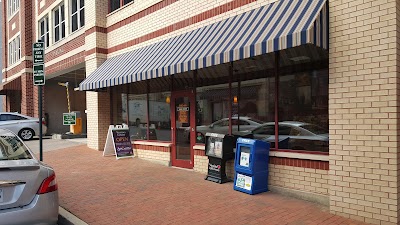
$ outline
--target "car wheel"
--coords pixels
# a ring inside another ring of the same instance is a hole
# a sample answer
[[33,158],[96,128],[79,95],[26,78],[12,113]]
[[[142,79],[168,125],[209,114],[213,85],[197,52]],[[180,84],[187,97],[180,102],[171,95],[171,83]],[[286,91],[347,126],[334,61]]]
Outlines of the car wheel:
[[32,139],[34,135],[34,131],[33,130],[28,128],[25,128],[21,130],[18,134],[21,139],[25,141],[28,140]]

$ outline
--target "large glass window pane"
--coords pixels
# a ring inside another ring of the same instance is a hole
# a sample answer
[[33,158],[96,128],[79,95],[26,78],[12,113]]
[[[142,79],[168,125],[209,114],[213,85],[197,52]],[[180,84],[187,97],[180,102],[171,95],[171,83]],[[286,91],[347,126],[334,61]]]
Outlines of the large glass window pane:
[[45,20],[46,24],[45,28],[46,38],[44,42],[45,42],[46,47],[49,47],[50,43],[50,39],[49,26],[49,17],[46,17]]
[[78,1],[76,0],[72,0],[71,4],[72,2],[71,6],[72,4],[71,9],[72,14],[76,12],[77,12],[78,8],[77,7]]
[[208,132],[227,134],[229,133],[229,102],[229,87],[227,83],[222,85],[217,85],[201,87],[198,87],[196,91],[196,143],[205,143],[205,137],[204,135]]
[[[127,107],[129,119],[129,127],[130,133],[132,140],[147,140],[147,125],[148,127],[147,120],[147,95],[145,94],[130,94],[126,97],[128,97],[128,102]],[[154,139],[153,133],[151,131],[150,138],[150,139]]]
[[60,31],[59,27],[59,26],[55,28],[55,42],[59,41],[60,39],[60,33],[59,29]]
[[40,23],[40,36],[43,36],[45,33],[45,22],[43,19]]
[[116,11],[115,10],[120,8],[121,7],[120,2],[120,0],[110,0],[110,12]]
[[65,19],[64,6],[63,4],[60,8],[61,8],[61,21],[64,21]]
[[[274,132],[264,132],[267,130],[271,131],[271,126],[274,127],[274,108],[275,100],[274,96],[275,86],[275,79],[272,77],[241,81],[233,84],[233,93],[234,93],[232,110],[235,117],[239,114],[238,120],[232,122],[232,129],[234,134],[245,135],[249,135],[254,138],[270,142],[271,144],[271,148],[274,148]],[[260,71],[260,76],[267,76],[266,72]]]
[[150,139],[152,140],[167,141],[171,141],[171,121],[170,104],[170,100],[171,92],[161,92],[159,93],[153,93],[149,94],[149,110],[150,132]]
[[59,25],[60,21],[59,19],[60,15],[59,14],[59,10],[58,9],[54,11],[55,26]]
[[72,32],[76,31],[78,28],[78,15],[76,14],[72,16]]
[[317,71],[305,72],[302,73],[280,76],[279,86],[279,149],[303,150],[328,152],[328,103],[328,70],[321,70]]
[[63,39],[65,36],[65,22],[63,22],[61,26],[61,33],[62,31],[61,36]]
[[81,9],[80,14],[80,25],[79,23],[80,27],[83,27],[85,24],[85,16],[84,9],[85,8]]

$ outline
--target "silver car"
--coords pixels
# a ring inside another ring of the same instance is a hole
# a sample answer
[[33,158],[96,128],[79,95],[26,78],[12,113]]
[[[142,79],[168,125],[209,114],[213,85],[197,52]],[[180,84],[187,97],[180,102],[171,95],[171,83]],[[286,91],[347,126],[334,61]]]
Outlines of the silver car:
[[[26,116],[18,113],[6,112],[0,112],[0,128],[7,129],[17,134],[21,139],[25,140],[29,140],[33,138],[34,136],[39,135],[39,119],[37,118]],[[42,133],[45,134],[47,133],[47,127],[45,122],[43,120],[42,125]]]
[[50,167],[38,161],[22,141],[13,133],[7,130],[0,129],[0,225],[19,225],[56,224],[58,219],[58,209],[59,205],[58,194],[58,188],[54,170]]
[[[206,133],[213,133],[228,134],[229,130],[229,118],[224,118],[222,119],[217,121],[209,125],[205,125],[199,126],[196,127],[196,138],[198,143],[204,143],[205,139],[204,138]],[[253,118],[244,116],[242,117],[232,117],[232,132],[235,134],[239,133],[242,131],[250,130],[255,128],[261,125],[263,122]],[[185,133],[187,140],[189,140],[189,128],[186,128]]]
[[[279,149],[305,150],[312,151],[317,151],[328,152],[329,142],[329,137],[328,130],[325,129],[313,124],[295,121],[284,121],[279,123],[278,131],[279,133],[279,139],[278,137],[279,145]],[[271,148],[275,147],[275,122],[268,122],[250,131],[242,132],[242,136],[267,141],[271,143]]]

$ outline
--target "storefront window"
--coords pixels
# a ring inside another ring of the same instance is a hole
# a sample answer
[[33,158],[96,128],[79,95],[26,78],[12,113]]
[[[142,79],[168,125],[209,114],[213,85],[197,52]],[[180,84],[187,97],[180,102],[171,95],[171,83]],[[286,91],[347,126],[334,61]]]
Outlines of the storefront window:
[[279,149],[305,150],[312,151],[328,152],[328,93],[328,70],[322,70],[318,71],[306,72],[292,75],[281,76],[279,82],[279,145]]
[[170,101],[171,92],[162,92],[158,93],[149,93],[149,123],[150,121],[149,134],[150,132],[149,139],[152,140],[167,141],[171,141],[171,124]]
[[127,108],[128,109],[129,127],[131,138],[133,140],[147,140],[147,94],[129,94]]
[[229,130],[229,87],[227,83],[223,85],[217,85],[202,87],[197,88],[196,107],[196,143],[205,143],[205,133],[210,132],[228,134]]

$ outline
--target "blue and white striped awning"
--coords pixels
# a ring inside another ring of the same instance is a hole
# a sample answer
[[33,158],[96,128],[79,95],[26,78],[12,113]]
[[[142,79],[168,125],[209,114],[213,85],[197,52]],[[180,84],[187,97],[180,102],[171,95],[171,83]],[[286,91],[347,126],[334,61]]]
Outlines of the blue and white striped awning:
[[107,59],[104,63],[85,79],[80,85],[80,90],[92,90],[175,74],[243,59],[310,43],[328,50],[328,17],[326,0],[279,0],[273,3],[192,31],[142,48]]

